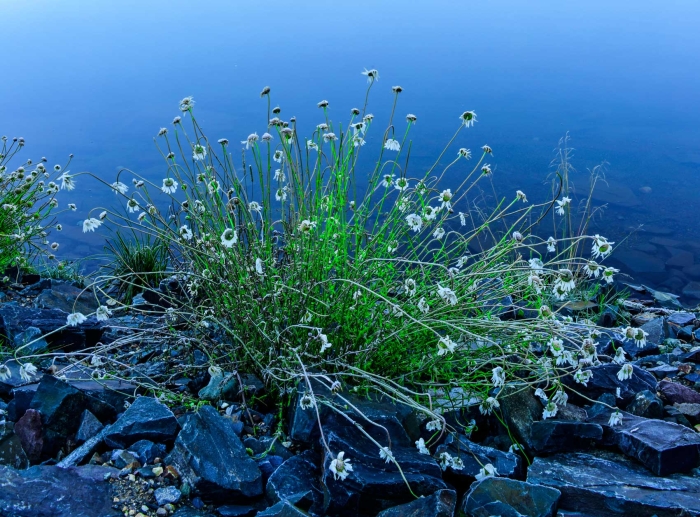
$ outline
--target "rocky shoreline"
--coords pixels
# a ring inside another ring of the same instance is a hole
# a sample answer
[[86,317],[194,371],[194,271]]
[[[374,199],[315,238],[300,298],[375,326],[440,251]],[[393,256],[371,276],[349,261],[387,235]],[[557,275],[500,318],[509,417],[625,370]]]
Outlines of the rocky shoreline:
[[[129,380],[98,380],[86,362],[72,364],[47,356],[38,372],[21,372],[17,362],[9,361],[9,373],[0,377],[0,514],[4,516],[255,516],[331,515],[434,516],[595,516],[599,515],[676,516],[700,515],[700,315],[660,300],[656,293],[638,293],[626,306],[634,323],[649,334],[642,349],[615,334],[618,316],[613,310],[600,315],[599,324],[609,328],[597,343],[599,356],[609,356],[613,344],[626,350],[634,369],[629,379],[618,378],[619,365],[608,362],[589,368],[594,374],[551,419],[542,420],[544,404],[532,391],[508,383],[497,396],[507,429],[491,414],[482,414],[463,392],[436,393],[448,424],[464,432],[446,435],[427,452],[414,445],[432,434],[424,417],[408,407],[383,400],[366,400],[344,392],[353,404],[342,414],[320,411],[322,437],[315,414],[301,403],[306,387],[300,384],[282,429],[279,411],[265,405],[265,385],[252,375],[207,372],[205,355],[193,345],[176,345],[169,336],[135,341],[127,348]],[[75,351],[111,342],[157,324],[165,316],[132,314],[99,322],[93,318],[56,333],[71,312],[93,313],[97,303],[73,284],[29,275],[0,292],[0,329],[11,349],[21,348],[24,355],[54,350]],[[143,394],[144,379],[210,402],[197,408],[173,405]],[[320,443],[351,458],[353,471],[342,481],[330,470],[332,460]],[[380,457],[371,439],[356,431],[359,424],[372,436],[391,436],[391,450],[401,469]],[[621,408],[622,424],[612,426],[610,405]],[[199,366],[195,377],[183,373],[183,364]],[[145,307],[157,301],[140,298],[135,305]],[[361,424],[367,416],[374,424]]]

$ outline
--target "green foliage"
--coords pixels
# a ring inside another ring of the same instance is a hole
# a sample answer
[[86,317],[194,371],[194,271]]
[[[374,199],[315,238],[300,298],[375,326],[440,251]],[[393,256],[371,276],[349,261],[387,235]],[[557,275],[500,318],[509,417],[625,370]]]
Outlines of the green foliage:
[[149,287],[156,287],[165,274],[168,264],[168,250],[166,246],[157,242],[148,235],[143,236],[135,235],[130,239],[126,239],[118,230],[113,238],[107,239],[106,249],[112,260],[104,268],[115,282],[117,289],[117,294],[127,304],[131,304],[134,296]]
[[42,161],[34,167],[32,160],[26,160],[11,171],[10,164],[24,146],[24,140],[20,138],[9,141],[6,137],[2,137],[2,147],[0,151],[0,274],[13,264],[23,270],[29,267],[37,255],[51,255],[47,240],[49,229],[54,226],[52,211],[56,205],[54,197],[60,188],[54,183],[46,180],[52,176]]

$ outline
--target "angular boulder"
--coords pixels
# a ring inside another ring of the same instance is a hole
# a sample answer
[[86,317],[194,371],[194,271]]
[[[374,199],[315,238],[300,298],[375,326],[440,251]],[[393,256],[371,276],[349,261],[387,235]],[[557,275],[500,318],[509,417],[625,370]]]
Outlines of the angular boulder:
[[633,373],[631,378],[621,381],[617,376],[620,369],[619,365],[610,363],[584,369],[591,372],[592,376],[585,386],[575,382],[570,374],[562,381],[573,389],[570,395],[573,402],[587,403],[587,401],[578,396],[573,392],[579,392],[590,399],[597,399],[602,395],[608,393],[616,394],[616,388],[620,388],[620,402],[623,408],[634,399],[635,395],[641,391],[648,390],[654,392],[656,388],[657,382],[653,375],[637,366],[633,366]]
[[555,517],[557,513],[557,505],[561,494],[559,490],[545,486],[506,478],[488,477],[474,484],[465,496],[460,507],[462,513],[468,515],[515,515],[529,517]]
[[539,453],[567,452],[571,451],[591,448],[594,444],[601,441],[603,437],[603,428],[599,425],[594,423],[570,421],[545,420],[532,423],[531,434],[531,441],[533,450]]
[[202,406],[198,412],[189,414],[183,417],[182,429],[175,442],[173,450],[165,460],[167,465],[173,465],[178,471],[183,481],[188,483],[193,493],[206,500],[221,502],[233,502],[237,499],[257,497],[263,493],[262,475],[256,464],[249,456],[229,420],[221,416],[212,406]]
[[579,453],[560,454],[548,457],[536,457],[529,468],[527,478],[528,482],[534,483],[558,489],[562,494],[559,503],[561,509],[599,517],[640,516],[675,517],[700,515],[700,478],[675,474],[665,478],[653,476],[643,467],[628,459],[613,453],[596,452],[595,454]]
[[443,489],[437,491],[429,496],[417,499],[412,502],[390,508],[379,513],[376,517],[453,517],[457,502],[457,493],[453,490]]
[[154,397],[138,397],[104,435],[104,439],[108,446],[115,448],[125,448],[140,440],[150,440],[156,442],[172,442],[178,433],[179,425],[173,413],[163,404]]
[[666,400],[672,404],[681,403],[700,403],[700,393],[679,383],[661,380],[658,386],[658,390]]
[[447,470],[451,478],[456,478],[454,482],[456,486],[458,481],[467,486],[478,475],[483,465],[490,463],[495,467],[499,475],[507,477],[519,477],[522,473],[522,466],[521,457],[515,453],[502,451],[472,442],[463,435],[456,435],[449,434],[442,445],[437,447],[435,457],[439,458],[440,453],[446,452],[452,456],[460,458],[464,466],[461,470],[456,470],[448,465]]

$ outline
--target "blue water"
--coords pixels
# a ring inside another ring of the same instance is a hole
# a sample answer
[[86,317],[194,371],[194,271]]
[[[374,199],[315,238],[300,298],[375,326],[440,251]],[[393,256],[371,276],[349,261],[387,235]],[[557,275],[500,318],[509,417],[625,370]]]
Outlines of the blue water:
[[[315,103],[328,98],[333,119],[345,121],[350,108],[362,104],[366,83],[360,72],[366,67],[381,71],[370,102],[370,111],[385,117],[392,99],[391,85],[403,86],[398,113],[419,116],[413,135],[413,167],[427,166],[455,130],[460,112],[473,108],[479,121],[458,144],[475,149],[486,143],[493,147],[494,185],[500,194],[524,189],[531,201],[544,201],[550,189],[544,184],[557,140],[569,131],[579,176],[574,178],[578,189],[585,187],[587,169],[607,161],[607,178],[615,194],[599,200],[611,202],[594,230],[618,241],[630,236],[620,249],[627,264],[652,260],[651,271],[638,271],[636,276],[655,286],[680,292],[694,279],[692,265],[700,263],[700,63],[700,2],[624,0],[360,1],[342,3],[271,1],[266,2],[153,0],[145,1],[18,0],[1,2],[3,57],[0,72],[0,133],[27,139],[25,157],[49,157],[49,163],[62,163],[70,152],[76,154],[70,171],[89,170],[111,182],[121,165],[159,181],[164,173],[152,137],[177,114],[177,101],[187,95],[195,96],[197,115],[211,138],[228,137],[233,143],[266,128],[266,104],[258,96],[263,86],[272,86],[273,103],[282,106],[284,118],[296,114],[303,129],[323,121]],[[115,196],[85,177],[75,192],[61,196],[78,204],[78,211],[65,216],[67,230],[61,237],[65,257],[101,252],[103,234],[83,235],[77,225],[91,207],[113,202]],[[690,265],[666,266],[664,262],[681,248],[692,253]]]

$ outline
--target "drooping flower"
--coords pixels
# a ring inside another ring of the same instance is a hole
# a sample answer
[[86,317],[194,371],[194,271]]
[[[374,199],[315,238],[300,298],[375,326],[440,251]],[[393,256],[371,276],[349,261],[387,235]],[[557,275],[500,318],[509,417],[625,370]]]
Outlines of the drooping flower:
[[548,397],[545,392],[542,388],[537,388],[535,391],[535,396],[536,396],[543,400],[543,402],[548,402]]
[[461,116],[460,114],[460,119],[465,126],[468,127],[473,126],[476,121],[476,113],[473,111],[464,111]]
[[448,336],[444,336],[439,339],[438,346],[438,351],[437,353],[439,357],[448,353],[453,353],[457,344]]
[[140,208],[138,203],[135,198],[130,198],[127,202],[127,209],[129,213],[136,213],[140,211]]
[[443,450],[438,456],[437,460],[439,465],[443,471],[447,469],[448,467],[452,465],[453,459],[451,455],[447,452]]
[[560,356],[564,350],[563,340],[552,336],[548,343],[548,347],[554,357]]
[[248,136],[246,140],[242,141],[241,140],[241,144],[245,144],[246,145],[246,149],[248,149],[255,144],[259,138],[256,132]]
[[428,313],[430,309],[424,297],[422,297],[417,305],[419,310],[423,313],[426,314]]
[[0,381],[5,381],[10,378],[11,378],[12,374],[12,373],[9,367],[5,364],[1,364],[0,367]]
[[453,199],[453,193],[452,195],[451,189],[447,189],[443,190],[439,197],[439,199],[441,202],[441,208],[451,209],[452,208],[451,201],[452,197]]
[[615,242],[608,242],[607,239],[597,234],[593,236],[592,251],[592,256],[595,258],[600,258],[602,259],[608,256],[612,251],[612,245]]
[[415,124],[417,120],[417,118],[414,114],[410,114],[410,113],[406,115],[406,118],[407,122]]
[[490,164],[484,164],[481,170],[483,175],[488,176],[489,176],[492,174],[492,170]]
[[413,278],[409,278],[405,280],[404,287],[406,291],[407,294],[411,297],[415,295],[417,287],[416,286],[416,282]]
[[560,215],[565,215],[565,209],[569,204],[570,206],[571,198],[565,196],[560,200],[556,200],[557,207],[556,209],[556,213]]
[[73,177],[67,174],[68,170],[57,179],[61,180],[61,189],[64,190],[71,191],[75,189],[75,182],[73,179]]
[[221,236],[221,244],[227,248],[231,248],[235,244],[237,243],[238,239],[237,232],[234,230],[229,228],[224,231]]
[[445,234],[445,230],[442,228],[438,228],[434,231],[433,236],[434,238],[439,240],[443,238]]
[[482,467],[477,475],[476,473],[475,480],[480,481],[489,477],[495,477],[499,475],[496,469],[492,464],[488,463]]
[[397,180],[394,185],[394,188],[400,191],[401,192],[405,191],[409,186],[409,183],[407,179],[402,177]]
[[270,142],[273,140],[273,136],[269,133],[265,132],[261,137],[261,140],[264,142]]
[[493,397],[487,397],[482,403],[479,407],[479,412],[483,415],[491,414],[494,409],[500,407],[500,403]]
[[579,369],[573,374],[574,381],[587,387],[588,382],[592,376],[592,372],[589,370],[583,370]]
[[524,192],[520,190],[517,190],[516,193],[516,197],[517,199],[522,201],[525,203],[529,202],[528,201]]
[[613,413],[611,413],[608,423],[609,426],[621,425],[623,420],[622,415],[619,410],[618,410]]
[[174,179],[170,178],[164,178],[163,180],[162,187],[161,189],[163,193],[168,194],[173,194],[177,191],[178,184]]
[[425,442],[423,438],[421,438],[415,442],[415,444],[418,450],[419,454],[428,455],[430,454],[430,450],[426,447]]
[[558,277],[555,283],[555,288],[559,287],[561,291],[565,292],[569,292],[575,288],[575,282],[573,277],[573,273],[569,269],[565,268],[561,268],[558,272]]
[[625,358],[626,353],[624,349],[620,346],[621,347],[617,347],[613,361],[615,363],[621,365],[625,364],[627,361],[626,356]]
[[442,287],[439,283],[437,293],[444,302],[452,305],[456,305],[458,300],[456,295],[454,291],[447,287]]
[[179,104],[179,108],[182,112],[186,112],[192,109],[195,103],[195,102],[192,96],[189,96],[182,99]]
[[503,368],[499,366],[492,370],[492,383],[494,387],[499,387],[504,386],[505,382],[505,374]]
[[550,252],[556,252],[556,240],[552,237],[550,236],[546,242],[547,244],[547,251]]
[[385,143],[384,148],[391,151],[400,151],[401,145],[400,147],[400,143],[396,140],[394,139],[387,139]]
[[462,226],[466,226],[466,214],[462,212],[459,212],[460,224]]
[[596,278],[600,275],[601,267],[596,261],[590,260],[583,268],[584,272],[591,278]]
[[391,174],[385,174],[381,184],[383,187],[387,188],[393,184],[395,175]]
[[80,324],[81,324],[87,320],[87,317],[81,313],[80,312],[76,312],[69,315],[68,314],[67,321],[67,325],[70,326],[76,326]]
[[335,481],[336,480],[340,479],[341,481],[345,480],[353,469],[349,459],[344,459],[344,452],[340,451],[337,456],[337,457],[332,460],[329,469],[333,473]]
[[193,237],[193,232],[186,225],[182,225],[179,230],[179,234],[181,238],[187,241],[191,240]]
[[640,328],[627,327],[625,330],[625,337],[634,341],[638,348],[644,348],[646,345],[646,340],[648,333]]
[[562,406],[566,406],[566,405],[568,401],[568,396],[562,389],[558,389],[552,399],[552,401],[558,405]]
[[458,156],[466,159],[470,159],[471,157],[471,152],[469,149],[465,148],[460,148],[458,151]]
[[557,404],[551,401],[546,404],[546,405],[543,411],[542,419],[543,418],[544,419],[550,418],[556,416],[558,409]]
[[633,367],[631,364],[627,363],[622,366],[617,375],[617,376],[620,381],[624,381],[630,379],[633,375],[634,372]]
[[442,421],[438,419],[436,419],[428,422],[427,422],[426,426],[426,430],[430,432],[439,431],[442,429],[443,425],[442,426]]
[[277,189],[275,196],[276,200],[284,202],[287,198],[287,192],[285,188],[279,188],[281,189]]
[[322,137],[323,137],[324,142],[328,143],[329,142],[337,140],[337,137],[335,133],[329,132],[328,133],[324,133]]
[[379,451],[380,458],[385,460],[386,463],[388,463],[395,460],[392,452],[389,447],[381,447]]
[[83,221],[83,232],[86,233],[89,231],[95,231],[102,223],[102,221],[96,218],[89,218]]
[[121,182],[117,181],[117,182],[112,183],[111,187],[115,194],[125,194],[129,189],[129,187],[125,184]]
[[25,382],[31,382],[33,377],[37,374],[37,367],[30,363],[25,363],[20,366],[19,372],[21,379]]
[[97,309],[95,313],[95,316],[98,321],[104,321],[108,320],[112,313],[112,311],[106,306],[102,306],[102,305],[97,308]]

